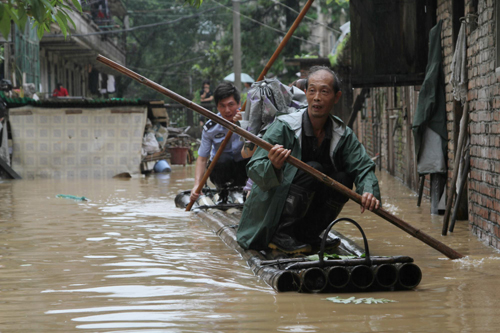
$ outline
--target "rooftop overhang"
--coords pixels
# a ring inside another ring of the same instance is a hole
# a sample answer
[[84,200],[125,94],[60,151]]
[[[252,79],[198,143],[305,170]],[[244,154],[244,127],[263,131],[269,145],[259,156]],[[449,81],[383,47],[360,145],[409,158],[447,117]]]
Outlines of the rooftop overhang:
[[351,51],[351,82],[354,87],[374,87],[420,85],[424,80],[427,63],[429,32],[436,22],[436,0],[350,0],[350,11],[351,33],[350,41]]
[[79,37],[68,36],[66,39],[62,37],[48,38],[44,38],[40,43],[41,48],[46,51],[54,53],[62,57],[75,62],[90,63],[96,65],[99,63],[95,60],[98,54],[100,54],[108,58],[121,64],[126,64],[126,57],[125,52],[117,47],[114,43],[105,40],[101,40],[99,36]]

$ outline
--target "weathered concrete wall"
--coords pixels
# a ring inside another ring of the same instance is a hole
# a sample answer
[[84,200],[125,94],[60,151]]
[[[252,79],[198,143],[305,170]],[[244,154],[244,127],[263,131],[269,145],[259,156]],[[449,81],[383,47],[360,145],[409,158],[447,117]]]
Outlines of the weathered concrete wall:
[[93,109],[87,108],[44,108],[27,105],[10,111],[10,121],[12,126],[13,148],[12,168],[25,179],[55,178],[53,179],[92,178],[98,179],[111,177],[124,172],[135,174],[140,173],[141,151],[143,134],[147,116],[147,108],[143,106],[113,107]]

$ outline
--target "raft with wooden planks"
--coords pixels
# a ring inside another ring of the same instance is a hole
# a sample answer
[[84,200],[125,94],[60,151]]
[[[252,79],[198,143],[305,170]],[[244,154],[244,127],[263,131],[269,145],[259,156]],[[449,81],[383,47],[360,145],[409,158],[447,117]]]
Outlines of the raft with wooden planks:
[[[327,229],[326,237],[340,237],[341,243],[334,253],[326,253],[322,247],[317,255],[297,257],[288,257],[283,253],[274,250],[269,252],[243,249],[237,242],[236,232],[239,222],[244,201],[243,194],[239,188],[230,189],[227,202],[216,204],[219,198],[216,190],[205,188],[203,194],[192,209],[204,223],[231,248],[238,252],[247,262],[254,273],[278,292],[288,292],[292,291],[308,293],[411,290],[417,287],[421,281],[422,275],[420,268],[415,264],[413,258],[406,256],[381,257],[370,255],[367,239],[359,224],[349,218],[341,218],[333,221]],[[345,221],[352,223],[359,229],[363,237],[364,243],[364,249],[351,240],[332,228],[336,223]],[[184,209],[189,203],[190,190],[179,193],[175,199],[176,207]],[[323,238],[323,247],[327,240]]]

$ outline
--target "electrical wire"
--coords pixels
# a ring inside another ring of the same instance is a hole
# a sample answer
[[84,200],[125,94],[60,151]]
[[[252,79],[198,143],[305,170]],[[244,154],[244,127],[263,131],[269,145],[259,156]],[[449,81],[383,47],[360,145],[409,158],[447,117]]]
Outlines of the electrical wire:
[[[172,24],[181,21],[185,19],[193,18],[222,7],[230,11],[237,13],[241,16],[253,22],[284,35],[288,33],[270,26],[256,20],[250,17],[235,11],[231,8],[224,5],[215,0],[211,0],[219,6],[213,7],[198,13],[182,17],[169,21],[159,22],[145,25],[137,26],[131,28],[114,30],[102,31],[84,34],[70,34],[69,37],[83,37],[99,35],[115,34],[143,29]],[[291,37],[313,45],[319,45],[319,43],[312,42],[303,38],[291,35],[293,36]],[[65,36],[62,34],[52,34],[48,35],[44,35],[44,38],[60,38]]]
[[[284,35],[288,33],[270,26],[256,20],[239,12],[233,10],[233,9],[226,6],[222,4],[215,0],[210,0],[213,2],[224,8],[240,15],[240,16],[245,18],[253,22],[275,31]],[[312,42],[307,40],[300,37],[294,36],[292,35],[291,37],[313,45],[321,45],[318,43]]]
[[[98,35],[114,34],[133,31],[143,29],[172,24],[181,21],[185,19],[193,18],[214,10],[221,8],[219,7],[213,7],[198,13],[178,18],[174,20],[154,23],[145,25],[137,26],[131,28],[96,32],[84,34],[71,34],[68,36],[77,37],[82,37]],[[51,34],[49,35],[44,35],[43,39],[44,38],[59,38],[65,36],[62,34]]]
[[[318,25],[322,26],[333,32],[335,32],[341,34],[342,34],[342,31],[338,30],[339,29],[332,28],[314,19],[307,16],[304,17]],[[301,14],[299,12],[292,8],[276,0],[270,0],[273,2],[297,14]]]
[[[185,60],[176,63],[165,65],[167,66],[155,66],[156,69],[166,69],[182,64],[197,60],[207,58],[204,56],[200,56],[198,57],[197,57]],[[129,68],[137,70],[154,72],[157,73],[162,73],[164,72],[157,71],[153,70],[155,69],[139,67],[132,66],[128,66]]]
[[[177,7],[166,8],[160,9],[140,10],[127,10],[127,13],[130,15],[136,14],[151,13],[165,12],[170,11],[179,10],[179,8],[183,8],[183,6],[179,6]],[[240,1],[240,4],[257,1],[258,0],[247,0],[245,1]],[[170,4],[174,4],[179,3],[176,1],[174,1]]]

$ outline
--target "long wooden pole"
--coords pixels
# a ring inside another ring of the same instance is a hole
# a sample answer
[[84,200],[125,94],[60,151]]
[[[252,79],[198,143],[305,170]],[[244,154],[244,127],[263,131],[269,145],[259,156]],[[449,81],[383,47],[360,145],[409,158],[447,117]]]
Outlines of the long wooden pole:
[[464,158],[465,158],[465,165],[462,172],[461,178],[459,183],[459,187],[455,202],[455,204],[453,208],[453,213],[451,217],[451,220],[449,228],[449,232],[453,232],[459,207],[459,205],[465,186],[467,182],[467,176],[469,172],[470,166],[470,156],[469,152],[467,152]]
[[[285,46],[304,17],[314,1],[315,0],[309,0],[304,7],[294,22],[285,36],[272,56],[262,71],[257,80],[257,82],[263,80],[265,76],[274,63]],[[200,183],[194,193],[200,194],[202,190],[209,177],[215,166],[220,156],[225,149],[232,136],[233,132],[229,131],[220,146],[209,167],[205,172]],[[194,205],[194,201],[190,201],[190,203],[186,207],[186,211],[190,211],[193,205]],[[241,109],[245,112],[246,100]]]
[[459,171],[459,167],[462,155],[463,147],[465,140],[467,130],[468,120],[469,103],[470,102],[466,101],[463,111],[463,113],[460,125],[460,131],[459,135],[457,148],[455,153],[455,157],[453,174],[448,193],[447,202],[445,213],[443,219],[442,234],[443,236],[447,235],[447,230],[448,228],[450,215],[456,188],[456,182],[458,177]]
[[[189,100],[146,78],[111,60],[101,55],[97,55],[97,60],[102,63],[133,79],[169,97],[181,104],[197,112],[254,143],[258,146],[268,151],[274,146],[233,123],[196,104]],[[455,259],[462,258],[463,256],[443,243],[430,236],[390,213],[382,208],[373,211],[374,213],[423,242],[445,255],[451,259]],[[342,194],[361,205],[361,195],[360,195],[339,183],[300,160],[290,155],[286,161],[296,167],[313,176],[326,185],[331,187]]]

